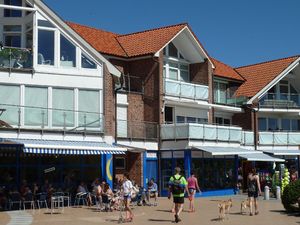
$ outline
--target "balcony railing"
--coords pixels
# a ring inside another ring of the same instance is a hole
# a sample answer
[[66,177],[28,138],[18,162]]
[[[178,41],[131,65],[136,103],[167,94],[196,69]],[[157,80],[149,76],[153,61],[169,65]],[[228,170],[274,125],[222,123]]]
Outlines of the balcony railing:
[[259,105],[264,108],[300,108],[300,96],[299,94],[285,93],[276,94],[268,93],[261,99]]
[[157,140],[158,138],[158,124],[153,122],[130,121],[125,120],[117,120],[117,138],[136,139]]
[[233,106],[239,107],[246,103],[247,99],[246,97],[242,96],[240,97],[232,98],[216,99],[215,98],[215,103],[218,104]]
[[15,69],[32,69],[32,53],[30,49],[26,49],[9,47],[5,47],[1,49],[0,50],[0,68]]
[[286,145],[284,146],[291,145],[300,145],[300,132],[283,132],[279,131],[281,132],[259,132],[259,144],[262,145]]
[[0,109],[3,109],[4,111],[0,116],[0,120],[4,125],[0,126],[0,127],[5,128],[20,129],[51,130],[73,131],[75,132],[79,131],[100,132],[104,132],[104,118],[103,114],[94,112],[89,112],[70,110],[36,107],[31,107],[15,105],[4,104],[0,104]]
[[241,142],[242,136],[242,130],[240,127],[222,126],[217,125],[201,124],[186,123],[182,124],[168,124],[162,125],[161,130],[161,136],[162,140],[166,140],[187,139],[195,139],[211,141],[234,142]]
[[252,131],[242,131],[242,137],[241,144],[245,145],[249,145],[253,146],[254,144],[254,132]]
[[166,78],[164,82],[165,94],[168,95],[178,97],[191,99],[198,100],[208,100],[208,86],[191,83],[184,82],[173,80],[167,79]]

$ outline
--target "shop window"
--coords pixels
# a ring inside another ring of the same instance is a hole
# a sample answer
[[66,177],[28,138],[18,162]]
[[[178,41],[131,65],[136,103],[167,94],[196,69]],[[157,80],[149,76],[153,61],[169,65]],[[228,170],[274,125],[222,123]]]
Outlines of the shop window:
[[76,67],[76,48],[67,38],[62,35],[60,35],[60,65],[63,67]]
[[100,127],[101,122],[100,107],[100,98],[99,91],[85,90],[79,90],[78,95],[78,109],[79,111],[78,116],[79,126],[98,127]]
[[38,64],[43,65],[54,65],[54,52],[55,42],[54,40],[55,32],[50,30],[45,30],[39,29],[38,32]]
[[52,114],[52,120],[53,126],[66,127],[66,126],[70,127],[74,126],[74,92],[73,90],[65,89],[53,89],[52,94],[52,103],[53,107]]
[[[4,17],[22,17],[22,12],[21,10],[5,9],[4,10]],[[22,0],[4,0],[4,4],[6,5],[21,6],[22,6]]]
[[116,157],[114,162],[115,164],[115,168],[118,169],[126,169],[126,163],[125,158],[121,157]]
[[81,67],[83,68],[92,69],[96,69],[97,67],[96,63],[83,53],[81,55]]
[[25,87],[25,116],[24,121],[25,125],[40,126],[46,126],[48,123],[48,90],[47,88],[29,87]]
[[170,176],[172,176],[173,173],[172,168],[172,159],[162,159],[161,161],[161,165],[162,169],[161,167],[162,173],[161,172],[162,180],[162,189],[167,190],[169,186],[169,182]]

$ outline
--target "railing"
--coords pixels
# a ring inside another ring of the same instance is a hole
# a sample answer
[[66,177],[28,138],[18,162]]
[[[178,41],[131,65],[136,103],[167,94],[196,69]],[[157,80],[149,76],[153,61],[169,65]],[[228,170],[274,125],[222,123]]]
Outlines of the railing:
[[119,138],[138,139],[157,140],[158,136],[158,124],[153,122],[147,122],[133,121],[121,120],[117,120],[117,137]]
[[254,144],[254,132],[252,131],[242,131],[242,137],[241,144],[245,145],[249,145],[253,146]]
[[10,47],[2,47],[4,48],[0,48],[0,68],[17,69],[32,69],[32,53],[30,49],[26,49]]
[[162,125],[161,130],[161,138],[164,140],[188,139],[197,139],[211,141],[234,142],[241,142],[242,136],[242,130],[240,127],[224,126],[205,124],[199,124],[187,123],[189,124],[183,123],[185,124],[168,124]]
[[299,108],[300,106],[300,96],[299,94],[285,93],[276,94],[268,93],[260,100],[259,105],[260,107],[267,108]]
[[216,99],[215,98],[215,103],[218,104],[228,105],[231,106],[235,106],[239,107],[246,103],[247,99],[246,97],[242,96],[240,97],[232,98]]
[[35,129],[49,129],[54,130],[75,131],[87,131],[104,132],[104,118],[103,114],[98,113],[94,112],[89,112],[70,110],[56,109],[52,108],[32,107],[4,104],[0,104],[0,109],[5,109],[5,110],[0,117],[0,121],[5,125],[0,126],[0,127],[4,128]]
[[183,82],[174,80],[166,79],[164,81],[164,91],[166,95],[168,95],[178,97],[191,99],[198,100],[208,100],[208,86],[191,83]]
[[262,145],[286,145],[284,146],[291,145],[300,145],[300,132],[283,132],[280,131],[276,132],[259,132],[259,144]]

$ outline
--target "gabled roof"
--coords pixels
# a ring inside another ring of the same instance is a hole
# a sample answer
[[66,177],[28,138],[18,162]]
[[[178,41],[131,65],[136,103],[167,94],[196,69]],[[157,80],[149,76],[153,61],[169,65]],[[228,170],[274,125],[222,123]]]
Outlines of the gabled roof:
[[220,62],[220,61],[213,58],[211,58],[213,63],[215,66],[215,68],[213,74],[216,76],[222,77],[224,78],[231,79],[239,81],[244,82],[245,80],[235,69],[228,65],[224,63]]
[[188,25],[184,23],[185,24],[178,24],[154,29],[118,36],[117,39],[129,57],[139,56],[143,55],[154,54],[158,51],[174,37],[180,31]]
[[289,57],[270,61],[239,67],[235,70],[240,73],[246,80],[239,88],[236,93],[237,96],[242,96],[253,97],[271,82],[278,76],[290,65],[297,59],[300,57],[298,56]]
[[174,38],[178,34],[185,29],[188,29],[204,52],[204,54],[208,56],[208,55],[199,41],[190,28],[187,23],[183,23],[147,30],[123,35],[105,31],[100,29],[93,28],[71,22],[67,22],[68,25],[98,51],[102,53],[115,56],[128,58],[133,57],[155,54],[159,51]]

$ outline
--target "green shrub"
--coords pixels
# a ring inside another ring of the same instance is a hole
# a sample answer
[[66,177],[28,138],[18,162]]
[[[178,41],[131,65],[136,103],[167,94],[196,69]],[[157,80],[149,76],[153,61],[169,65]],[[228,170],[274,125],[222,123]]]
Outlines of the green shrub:
[[299,180],[292,182],[286,186],[283,192],[282,197],[282,203],[284,207],[288,212],[292,212],[300,209],[295,207],[295,204],[298,203],[298,199],[300,198],[300,180]]

